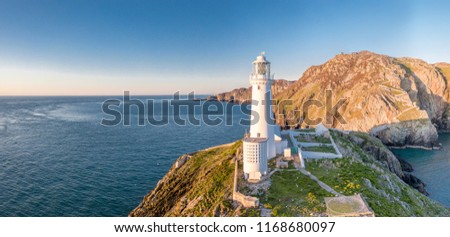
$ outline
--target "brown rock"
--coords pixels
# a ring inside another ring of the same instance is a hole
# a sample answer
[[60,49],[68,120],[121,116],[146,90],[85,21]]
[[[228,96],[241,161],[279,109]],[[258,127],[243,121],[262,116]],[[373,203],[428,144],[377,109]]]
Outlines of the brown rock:
[[[399,146],[409,145],[431,147],[437,144],[437,130],[446,130],[450,129],[449,116],[449,91],[447,87],[447,75],[450,75],[450,66],[446,64],[431,65],[419,59],[405,58],[395,58],[366,51],[348,54],[340,54],[322,65],[310,67],[297,82],[291,85],[282,93],[278,93],[275,99],[292,101],[292,105],[283,108],[279,107],[273,108],[277,114],[277,122],[281,125],[289,127],[305,127],[309,125],[306,121],[307,116],[311,120],[318,118],[323,120],[315,120],[325,124],[330,127],[348,130],[368,132],[379,137],[386,145]],[[332,107],[340,100],[346,101],[335,111],[327,111],[332,115],[326,120],[326,89],[332,90]],[[309,100],[316,100],[321,102],[323,106],[311,106],[308,111],[303,105]],[[345,122],[338,121],[337,114],[341,114]]]

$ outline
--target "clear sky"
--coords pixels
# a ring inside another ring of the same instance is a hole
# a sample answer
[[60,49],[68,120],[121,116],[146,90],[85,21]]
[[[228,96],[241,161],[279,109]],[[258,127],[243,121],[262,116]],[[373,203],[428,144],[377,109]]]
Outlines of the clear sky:
[[431,63],[443,61],[450,62],[450,1],[413,1],[399,0],[377,1],[328,1],[298,0],[289,1],[173,0],[141,1],[60,0],[44,1],[0,0],[0,95],[119,95],[128,89],[133,94],[171,94],[177,91],[184,93],[192,91],[203,94],[217,93],[239,87],[247,87],[252,60],[262,51],[266,52],[276,78],[295,80],[310,66],[321,64],[337,54],[366,50],[393,56],[407,56],[421,58]]

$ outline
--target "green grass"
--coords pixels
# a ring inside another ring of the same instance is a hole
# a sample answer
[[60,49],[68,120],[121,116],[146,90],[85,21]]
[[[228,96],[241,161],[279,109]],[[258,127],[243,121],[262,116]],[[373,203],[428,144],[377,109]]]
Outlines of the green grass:
[[302,147],[303,152],[304,151],[317,152],[330,153],[337,154],[333,146],[321,145],[323,146],[316,146],[306,147]]
[[351,136],[352,135],[356,136],[365,140],[365,143],[367,143],[369,142],[375,145],[380,148],[385,148],[384,144],[379,139],[375,138],[364,132],[358,132],[354,131],[356,132],[351,132]]
[[328,138],[326,138],[321,136],[311,135],[301,134],[296,137],[296,138],[299,142],[303,142],[318,143],[322,143],[331,144],[331,140]]
[[267,192],[260,198],[260,202],[265,206],[271,208],[273,216],[301,216],[320,215],[324,213],[326,208],[324,201],[324,197],[331,197],[333,195],[324,190],[313,180],[296,170],[280,170],[272,175],[271,180],[271,185]]
[[[323,164],[323,160],[308,161],[307,165],[307,169],[321,180],[339,192],[345,195],[352,195],[356,193],[362,193],[371,207],[375,212],[377,216],[408,216],[408,214],[403,210],[398,202],[393,202],[389,197],[393,194],[380,179],[383,175],[382,173],[371,168],[358,161],[353,160],[347,157],[347,158],[328,160],[332,164]],[[364,179],[369,180],[373,188],[369,188],[364,181]],[[384,192],[389,196],[387,197],[381,194]],[[384,190],[378,193],[376,190]]]
[[271,171],[272,170],[276,168],[276,158],[272,158],[274,159],[270,159],[268,162],[268,167]]
[[378,174],[374,174],[370,168],[363,165],[347,157],[348,158],[343,158],[324,160],[312,160],[307,159],[307,170],[312,173],[322,181],[326,183],[339,192],[346,195],[353,195],[360,191],[362,182],[360,177],[365,177],[372,181],[376,180]]
[[294,162],[295,161],[290,160],[292,161],[288,161],[288,169],[295,169]]
[[[183,166],[178,169],[171,169],[164,179],[160,187],[149,200],[148,210],[146,215],[151,216],[216,216],[218,212],[221,215],[232,215],[234,210],[231,199],[232,194],[234,166],[232,160],[237,150],[242,146],[242,142],[240,141],[231,146],[213,149],[206,151],[201,151],[193,155]],[[156,206],[151,206],[154,202],[159,204]],[[189,208],[183,208],[189,205]]]
[[308,132],[307,133],[315,132],[315,129],[313,128],[310,128],[306,129],[298,129],[294,131],[301,132],[306,132],[304,133]]
[[374,162],[367,163],[348,157],[336,159],[307,160],[306,166],[308,170],[322,181],[344,195],[352,195],[360,192],[364,197],[377,216],[446,216],[450,215],[450,210],[442,206],[424,196],[403,182],[394,174],[379,166]]
[[[340,136],[335,131],[331,131],[331,134],[336,144],[338,144],[345,149],[349,149],[352,150],[354,157],[356,157],[367,163],[373,163],[373,159],[372,159],[362,150],[360,146],[357,146],[351,142],[347,139]],[[370,136],[366,133],[360,132],[352,132],[349,134],[358,136],[362,138],[367,142],[370,141],[365,138],[362,137]],[[380,140],[379,145],[380,143],[383,148],[385,146],[383,145]]]
[[[192,211],[194,216],[213,216],[215,211],[211,208],[220,205],[224,205],[227,200],[226,196],[230,195],[230,189],[233,185],[234,162],[233,164],[228,157],[232,157],[236,151],[237,147],[242,143],[238,142],[239,144],[231,147],[220,148],[209,151],[201,152],[195,155],[189,161],[193,161],[193,165],[188,168],[192,169],[196,169],[195,173],[197,182],[188,192],[187,196],[189,200],[193,200],[202,195],[201,199],[196,205]],[[189,163],[188,161],[185,165],[185,166]]]
[[[336,131],[330,131],[336,143],[347,150],[351,151],[353,157],[334,159],[307,160],[306,168],[321,180],[339,192],[348,195],[356,193],[361,193],[377,216],[450,216],[450,210],[428,198],[406,184],[380,164],[372,155],[367,153],[359,146],[349,140],[347,136],[357,136],[373,144],[374,139],[363,133],[352,133],[348,135],[338,136]],[[232,160],[238,150],[242,149],[242,142],[240,141],[229,147],[224,147],[196,153],[180,169],[171,169],[161,181],[157,188],[144,198],[143,205],[135,214],[139,216],[230,216],[239,215],[236,211],[231,200],[233,182],[234,164]],[[324,197],[333,196],[308,177],[295,170],[280,170],[271,176],[271,185],[268,190],[258,195],[261,204],[271,209],[274,216],[316,216],[324,214],[325,210]],[[241,211],[240,216],[259,216],[259,209],[246,209]]]
[[248,209],[243,209],[243,210],[240,215],[242,217],[260,217],[260,209],[258,208],[246,208]]

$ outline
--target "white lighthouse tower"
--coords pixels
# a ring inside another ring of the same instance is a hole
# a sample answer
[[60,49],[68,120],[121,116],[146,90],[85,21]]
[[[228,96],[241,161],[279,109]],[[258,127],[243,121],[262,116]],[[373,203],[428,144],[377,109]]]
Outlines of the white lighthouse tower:
[[262,53],[253,63],[253,69],[250,78],[250,83],[252,86],[252,99],[251,112],[252,118],[250,128],[250,133],[244,139],[244,172],[249,179],[258,180],[267,173],[267,160],[276,156],[276,153],[274,137],[274,124],[271,106],[272,98],[271,86],[273,83],[273,75],[270,74],[270,62],[266,60],[264,53]]

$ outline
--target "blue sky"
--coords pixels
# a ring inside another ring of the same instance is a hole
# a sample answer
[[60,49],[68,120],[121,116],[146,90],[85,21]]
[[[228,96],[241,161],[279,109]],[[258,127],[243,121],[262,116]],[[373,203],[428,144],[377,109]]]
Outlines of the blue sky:
[[5,1],[0,2],[0,95],[117,95],[128,89],[133,94],[171,94],[176,91],[209,94],[247,86],[252,61],[262,51],[266,51],[276,77],[296,81],[309,66],[321,64],[337,54],[366,50],[393,56],[407,56],[421,58],[431,63],[443,61],[450,62],[450,13],[450,1],[300,1],[244,1],[206,0],[202,1],[174,0],[142,1]]

